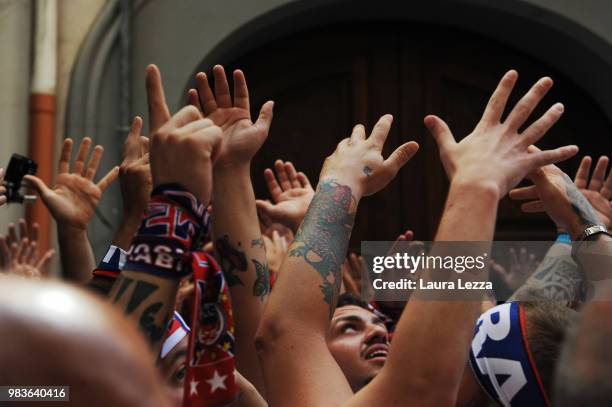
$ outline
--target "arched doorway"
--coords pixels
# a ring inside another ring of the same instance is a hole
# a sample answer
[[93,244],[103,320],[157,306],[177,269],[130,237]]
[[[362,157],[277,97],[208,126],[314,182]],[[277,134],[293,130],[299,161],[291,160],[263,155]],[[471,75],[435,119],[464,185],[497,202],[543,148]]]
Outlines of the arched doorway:
[[[612,151],[612,125],[592,98],[553,68],[515,49],[478,35],[455,29],[427,24],[360,23],[335,25],[299,33],[269,43],[225,64],[230,68],[243,68],[249,81],[255,114],[265,100],[272,99],[276,101],[275,116],[269,139],[252,166],[257,196],[267,196],[262,174],[264,168],[271,166],[276,158],[291,160],[316,183],[322,162],[333,150],[339,140],[347,136],[355,123],[364,123],[369,129],[381,114],[392,113],[396,119],[386,146],[390,149],[405,140],[413,139],[421,143],[421,151],[388,188],[362,201],[351,243],[357,249],[361,240],[389,240],[406,228],[414,229],[419,240],[432,239],[446,195],[447,181],[439,161],[437,148],[421,122],[427,113],[435,113],[446,119],[458,139],[467,135],[476,123],[492,90],[503,73],[511,67],[520,72],[519,82],[510,102],[515,103],[537,78],[549,74],[555,81],[554,88],[532,117],[542,114],[545,108],[558,100],[566,104],[566,114],[539,145],[545,148],[572,143],[581,146],[581,154],[595,155]],[[496,239],[540,239],[552,237],[554,230],[545,216],[522,214],[517,205],[506,199],[501,203]],[[577,158],[562,165],[566,171],[573,173],[578,164]]]

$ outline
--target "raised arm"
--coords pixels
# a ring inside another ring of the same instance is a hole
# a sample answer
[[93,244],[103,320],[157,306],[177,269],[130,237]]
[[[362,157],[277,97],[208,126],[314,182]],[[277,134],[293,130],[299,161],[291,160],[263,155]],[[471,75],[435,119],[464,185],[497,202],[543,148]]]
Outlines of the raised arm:
[[257,343],[268,391],[267,396],[271,405],[312,406],[337,405],[347,400],[353,392],[329,351],[325,340],[331,316],[334,310],[342,278],[341,267],[344,261],[358,203],[362,196],[370,195],[381,189],[394,178],[397,172],[417,151],[418,145],[412,141],[399,147],[385,161],[381,152],[392,122],[392,116],[386,115],[380,119],[367,139],[364,126],[356,125],[351,136],[341,141],[333,154],[326,159],[312,203],[282,265],[277,282],[266,307],[258,333]]
[[[527,187],[515,189],[510,192],[510,198],[518,200],[529,200],[520,206],[526,212],[546,212],[555,223],[559,231],[569,233],[574,239],[580,235],[587,226],[602,225],[609,228],[612,217],[612,206],[609,201],[612,185],[612,175],[604,181],[608,161],[607,157],[601,157],[589,183],[590,157],[586,156],[582,161],[575,178],[574,182],[556,166],[550,165],[542,167],[533,172],[529,177],[535,185]],[[538,268],[522,287],[515,292],[511,299],[547,298],[572,304],[583,301],[587,282],[571,256],[571,242],[565,243],[557,241],[549,250]]]
[[[457,143],[447,125],[435,116],[425,117],[425,123],[439,146],[441,159],[451,182],[445,209],[436,236],[436,241],[473,241],[474,245],[460,255],[488,252],[494,231],[498,201],[528,173],[541,165],[563,160],[578,152],[575,146],[531,154],[527,150],[528,146],[538,141],[563,113],[563,105],[555,104],[539,119],[519,135],[518,130],[553,83],[548,77],[537,82],[510,113],[505,121],[501,122],[503,111],[518,75],[515,71],[509,71],[502,79],[492,96],[480,121],[472,133]],[[397,326],[387,362],[373,382],[351,400],[351,405],[454,406],[465,365],[475,322],[481,308],[481,300],[450,301],[449,293],[440,290],[438,300],[427,300],[425,291],[416,290],[412,295]],[[450,255],[454,254],[434,246],[430,255]],[[425,270],[423,275],[426,279],[431,271]]]
[[[140,135],[143,123],[141,118],[137,116],[133,120],[131,129],[126,138],[123,148],[123,160],[119,168],[119,178],[123,207],[123,218],[108,250],[98,265],[88,285],[103,295],[107,295],[123,267],[128,250],[140,224],[143,212],[148,204],[152,188],[151,174],[149,160],[149,139]],[[146,70],[145,82],[148,107],[148,114],[149,134],[153,134],[171,118],[165,98],[160,71],[155,65],[149,65]]]
[[[223,129],[223,141],[215,165],[213,181],[214,189],[214,198],[212,215],[215,249],[230,288],[236,332],[236,363],[240,373],[262,393],[263,381],[254,346],[254,338],[266,298],[270,291],[269,274],[264,245],[258,221],[254,193],[250,176],[251,160],[267,138],[272,118],[273,101],[264,104],[256,121],[251,120],[248,89],[244,75],[239,69],[233,72],[234,85],[233,102],[224,68],[218,65],[213,68],[215,91],[214,95],[205,73],[197,73],[196,78],[198,88],[194,104],[199,107],[204,115]],[[194,90],[190,90],[190,100],[194,94]]]
[[41,278],[47,275],[49,263],[56,251],[50,248],[45,254],[39,253],[38,242],[38,224],[35,223],[29,226],[24,219],[20,219],[19,224],[20,233],[18,237],[15,224],[10,224],[7,236],[0,236],[0,273],[4,273],[16,275],[28,278]]
[[268,189],[272,199],[273,203],[263,200],[256,200],[257,207],[263,216],[271,221],[280,223],[290,228],[295,233],[296,233],[305,215],[314,195],[314,191],[306,175],[302,172],[297,172],[293,164],[288,161],[277,160],[274,164],[276,174],[269,168],[264,171],[264,175]]
[[57,224],[58,236],[63,273],[65,278],[80,283],[86,283],[90,279],[92,271],[95,267],[95,260],[87,232],[87,227],[94,215],[95,210],[104,191],[117,177],[119,168],[114,166],[99,182],[93,182],[103,153],[103,147],[98,145],[94,147],[93,152],[87,161],[92,141],[87,137],[82,140],[74,162],[71,167],[72,139],[65,139],[63,145],[54,187],[50,188],[39,178],[28,174],[24,177],[36,190],[53,217]]
[[123,151],[123,160],[120,166],[119,177],[123,206],[123,218],[120,226],[113,240],[113,245],[125,250],[129,249],[131,242],[139,227],[143,212],[147,207],[152,189],[152,184],[148,148],[148,138],[141,137],[142,119],[137,116],[133,121],[131,129],[125,141]]
[[194,107],[189,106],[182,109],[152,135],[150,154],[153,187],[152,200],[149,204],[133,242],[126,266],[113,286],[110,299],[136,321],[152,346],[156,358],[158,354],[167,323],[173,311],[180,280],[190,272],[191,257],[186,255],[194,249],[203,230],[202,217],[212,192],[212,163],[221,142],[221,129],[202,117]]

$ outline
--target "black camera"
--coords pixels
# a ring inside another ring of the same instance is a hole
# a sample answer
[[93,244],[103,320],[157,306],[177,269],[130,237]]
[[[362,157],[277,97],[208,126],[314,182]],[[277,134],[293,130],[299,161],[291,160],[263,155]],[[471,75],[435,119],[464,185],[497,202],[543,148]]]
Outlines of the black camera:
[[21,189],[23,177],[26,175],[33,175],[36,173],[38,165],[32,159],[15,153],[12,155],[4,177],[4,184],[7,190],[6,194],[7,202],[14,202],[21,203],[32,200],[33,197],[28,195],[26,196],[20,194],[19,190]]

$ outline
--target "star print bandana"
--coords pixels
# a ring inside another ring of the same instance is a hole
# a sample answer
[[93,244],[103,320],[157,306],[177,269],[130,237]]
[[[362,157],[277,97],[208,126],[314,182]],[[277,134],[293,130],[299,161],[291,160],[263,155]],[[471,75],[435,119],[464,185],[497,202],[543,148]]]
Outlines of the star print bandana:
[[191,323],[192,329],[189,339],[188,363],[183,402],[183,407],[209,407],[226,405],[236,400],[237,390],[235,379],[234,334],[233,318],[228,287],[220,268],[212,257],[202,251],[194,251],[192,255],[192,265],[195,287],[195,297]]

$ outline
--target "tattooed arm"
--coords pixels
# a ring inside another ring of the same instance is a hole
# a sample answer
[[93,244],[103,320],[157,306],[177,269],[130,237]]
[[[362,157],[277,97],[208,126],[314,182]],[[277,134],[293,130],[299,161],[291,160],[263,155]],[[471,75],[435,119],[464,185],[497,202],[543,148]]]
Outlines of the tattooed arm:
[[[320,175],[320,181],[307,213],[283,263],[260,324],[257,337],[258,350],[267,386],[267,399],[271,405],[312,406],[338,405],[351,397],[352,391],[340,368],[329,351],[325,340],[342,279],[341,266],[344,261],[358,203],[362,196],[372,194],[384,187],[416,152],[418,145],[413,142],[402,145],[384,161],[381,152],[393,118],[388,114],[381,118],[367,140],[363,125],[355,126],[352,136],[340,142],[334,153],[326,160]],[[368,166],[372,171],[363,171]]]
[[[540,168],[529,176],[535,185],[516,189],[510,192],[511,199],[531,201],[522,204],[522,209],[526,212],[546,212],[556,224],[559,231],[567,231],[574,239],[588,226],[603,224],[609,227],[610,212],[612,208],[608,209],[600,203],[607,200],[603,176],[608,161],[600,159],[590,183],[588,181],[590,168],[590,157],[585,157],[582,161],[575,178],[575,183],[556,166],[550,165]],[[583,301],[587,282],[571,257],[571,246],[565,243],[555,242],[551,247],[533,275],[514,293],[510,300],[526,300],[533,297],[557,300],[571,304]],[[594,205],[598,205],[599,210],[594,209]],[[601,163],[605,163],[603,169]]]
[[[557,162],[576,154],[576,147],[568,147],[532,154],[527,153],[528,145],[537,141],[561,116],[562,109],[555,105],[519,135],[518,130],[553,83],[549,78],[542,78],[518,103],[502,123],[501,118],[508,98],[517,78],[516,71],[510,71],[502,79],[492,96],[481,120],[472,133],[457,143],[447,125],[435,116],[425,117],[425,123],[437,142],[442,162],[451,181],[450,189],[443,215],[435,238],[436,242],[453,241],[474,241],[467,250],[462,250],[461,255],[487,252],[493,237],[498,201],[530,171],[546,163]],[[452,299],[453,292],[440,291],[435,293],[438,300],[432,300],[431,294],[417,289],[411,296],[397,326],[387,361],[378,376],[364,389],[356,394],[349,405],[454,406],[457,400],[457,393],[465,367],[475,322],[481,308],[481,301]],[[438,255],[454,255],[440,243],[434,246],[431,253]],[[430,270],[424,270],[423,277],[431,276]],[[449,278],[457,278],[453,272]]]
[[[135,320],[152,346],[154,354],[157,358],[166,327],[173,311],[180,279],[190,272],[188,253],[192,250],[203,227],[197,216],[203,214],[212,192],[212,157],[216,156],[221,140],[221,129],[202,117],[196,109],[190,106],[182,109],[154,133],[151,140],[150,156],[153,187],[152,200],[146,210],[139,229],[130,249],[126,266],[113,286],[110,295],[111,300]],[[177,197],[185,197],[180,201]]]
[[213,220],[213,238],[217,254],[230,289],[236,333],[236,358],[237,368],[260,392],[264,392],[263,380],[254,344],[255,333],[270,289],[269,272],[255,204],[255,197],[250,176],[250,162],[267,137],[272,118],[273,102],[265,103],[255,124],[251,120],[248,90],[244,74],[240,71],[234,71],[234,98],[233,105],[225,72],[222,66],[213,67],[216,96],[212,93],[205,73],[196,74],[198,91],[190,90],[190,98],[193,104],[200,108],[204,115],[223,129],[223,143],[215,164],[213,182],[214,187]]

